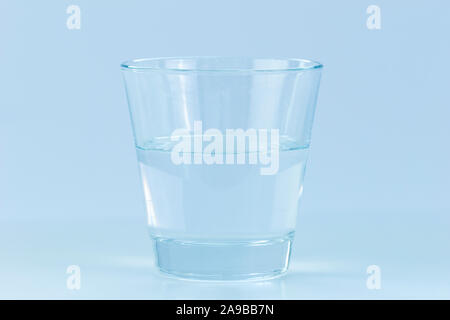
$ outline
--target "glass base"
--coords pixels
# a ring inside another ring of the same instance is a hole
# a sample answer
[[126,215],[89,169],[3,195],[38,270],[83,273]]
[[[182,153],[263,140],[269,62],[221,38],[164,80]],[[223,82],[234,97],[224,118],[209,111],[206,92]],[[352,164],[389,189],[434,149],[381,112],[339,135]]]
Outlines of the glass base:
[[245,241],[232,241],[214,242],[171,239],[163,238],[154,238],[155,243],[156,261],[157,266],[162,272],[172,276],[194,280],[258,280],[276,277],[287,271],[291,251],[293,236],[293,232],[280,238]]

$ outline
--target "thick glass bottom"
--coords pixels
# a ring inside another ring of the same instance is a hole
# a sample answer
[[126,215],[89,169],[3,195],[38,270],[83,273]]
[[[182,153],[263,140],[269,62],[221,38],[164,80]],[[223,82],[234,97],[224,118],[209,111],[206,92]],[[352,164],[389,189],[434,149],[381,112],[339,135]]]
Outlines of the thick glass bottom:
[[254,240],[224,241],[198,241],[161,238],[154,238],[155,243],[156,261],[157,266],[162,272],[172,276],[194,280],[258,280],[276,277],[287,271],[292,246],[293,232],[279,238]]

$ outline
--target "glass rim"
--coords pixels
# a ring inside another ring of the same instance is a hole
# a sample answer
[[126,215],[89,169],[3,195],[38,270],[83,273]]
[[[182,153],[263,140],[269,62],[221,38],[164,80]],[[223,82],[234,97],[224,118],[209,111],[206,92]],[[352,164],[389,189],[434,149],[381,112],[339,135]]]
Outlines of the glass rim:
[[[258,73],[289,72],[300,72],[321,69],[323,68],[323,64],[314,60],[297,58],[283,58],[251,57],[229,56],[176,56],[174,57],[165,57],[143,58],[133,59],[124,61],[120,66],[122,70],[137,72],[147,72],[151,71],[168,72],[235,72]],[[228,60],[229,64],[225,64],[205,67],[183,66],[183,62],[191,61],[191,65],[196,62],[205,61],[214,62],[220,60]],[[232,66],[232,61],[237,62],[251,62],[258,66]],[[179,66],[168,66],[163,63],[175,62],[179,62]]]

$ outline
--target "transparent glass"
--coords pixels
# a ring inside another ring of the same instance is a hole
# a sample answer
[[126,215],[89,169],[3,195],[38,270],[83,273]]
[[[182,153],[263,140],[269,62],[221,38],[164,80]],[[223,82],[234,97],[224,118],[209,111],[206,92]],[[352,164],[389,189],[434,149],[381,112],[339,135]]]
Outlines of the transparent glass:
[[125,62],[120,66],[123,72],[147,210],[149,232],[155,244],[157,266],[161,271],[175,276],[194,279],[233,280],[269,278],[285,272],[288,267],[309,147],[312,126],[322,67],[321,63],[300,59],[272,59],[212,57],[138,59]]

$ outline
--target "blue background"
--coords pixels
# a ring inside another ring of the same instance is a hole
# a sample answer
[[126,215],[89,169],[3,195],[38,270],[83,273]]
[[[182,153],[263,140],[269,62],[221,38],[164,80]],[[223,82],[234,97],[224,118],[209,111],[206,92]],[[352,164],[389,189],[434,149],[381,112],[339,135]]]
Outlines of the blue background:
[[[415,1],[285,1],[198,1],[21,1],[3,0],[0,6],[0,298],[280,298],[450,298],[450,79],[449,1]],[[225,284],[181,281],[162,277],[154,271],[151,243],[147,236],[143,196],[140,185],[130,124],[119,64],[129,58],[191,55],[297,57],[317,60],[325,64],[312,138],[313,142],[291,268],[287,276],[267,282]],[[66,289],[66,267],[73,264],[81,266],[81,291]],[[81,7],[81,30],[68,30],[66,9],[71,3]],[[371,3],[381,7],[381,30],[368,30],[366,9]],[[381,268],[381,290],[368,290],[366,268],[373,263]]]

